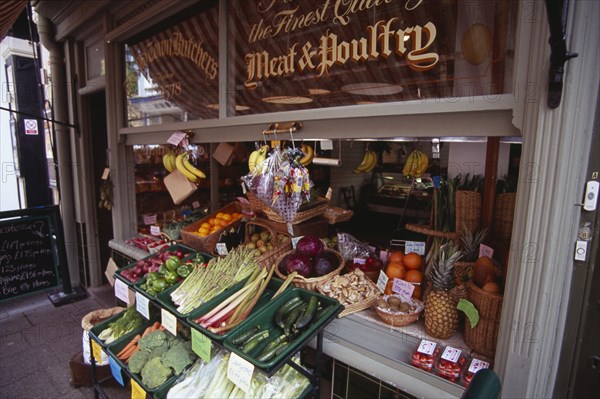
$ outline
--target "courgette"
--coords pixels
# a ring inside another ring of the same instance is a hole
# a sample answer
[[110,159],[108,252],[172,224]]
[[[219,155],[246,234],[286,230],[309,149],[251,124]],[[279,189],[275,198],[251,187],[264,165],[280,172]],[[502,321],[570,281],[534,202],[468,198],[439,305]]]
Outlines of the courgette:
[[258,325],[250,328],[231,340],[231,344],[238,345],[244,342],[257,332],[258,332],[260,327]]
[[295,329],[299,330],[305,327],[314,318],[319,303],[316,296],[311,296],[309,300],[308,304],[305,310],[299,318],[295,321],[294,326]]
[[291,311],[300,306],[304,303],[301,298],[296,296],[287,302],[283,305],[277,310],[274,318],[275,322],[280,328],[284,329],[284,321]]
[[258,345],[261,342],[269,337],[269,330],[262,330],[257,333],[246,343],[245,343],[241,349],[241,351],[247,354],[255,349]]
[[286,318],[285,316],[283,331],[284,329],[284,334],[289,336],[291,334],[291,330],[294,324],[300,315],[306,308],[307,304],[303,304],[300,306],[295,308],[287,314]]
[[282,349],[283,349],[289,345],[289,343],[284,340],[285,341],[278,342],[278,343],[267,350],[267,348],[265,348],[257,358],[257,360],[261,362],[265,362],[271,359],[278,354],[281,353]]
[[284,333],[274,339],[266,345],[259,355],[258,354],[257,360],[264,362],[264,361],[268,360],[274,356],[278,347],[283,343],[284,343],[287,337]]

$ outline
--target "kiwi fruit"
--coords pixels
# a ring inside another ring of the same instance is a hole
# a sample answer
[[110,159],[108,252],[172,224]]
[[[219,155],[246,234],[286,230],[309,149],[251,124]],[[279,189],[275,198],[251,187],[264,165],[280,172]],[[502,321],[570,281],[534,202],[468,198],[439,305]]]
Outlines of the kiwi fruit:
[[390,305],[384,299],[380,298],[378,300],[377,298],[376,306],[383,309],[389,309],[390,307]]
[[387,299],[387,301],[390,306],[394,306],[399,307],[402,302],[402,301],[399,297],[393,296],[389,296]]

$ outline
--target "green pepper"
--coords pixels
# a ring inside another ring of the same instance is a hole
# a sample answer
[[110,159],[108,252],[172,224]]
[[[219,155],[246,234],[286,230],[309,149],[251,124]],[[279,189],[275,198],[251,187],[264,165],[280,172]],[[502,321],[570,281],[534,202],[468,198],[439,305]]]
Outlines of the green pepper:
[[153,296],[157,294],[157,291],[152,288],[148,288],[150,289],[145,290],[147,294]]
[[166,283],[171,285],[176,283],[177,282],[178,282],[179,277],[177,273],[173,271],[167,271],[164,276],[164,281],[165,279]]
[[204,256],[200,253],[196,253],[196,254],[193,260],[194,263],[204,263],[206,261]]
[[156,272],[150,272],[148,273],[147,273],[145,277],[146,277],[146,282],[150,284],[155,280],[158,278],[160,278],[160,275]]
[[161,275],[164,275],[168,270],[165,265],[166,264],[161,264],[158,269],[158,273]]
[[181,263],[179,258],[175,256],[172,256],[166,260],[165,264],[166,268],[170,271],[176,271],[179,266],[181,266]]
[[166,287],[167,284],[165,279],[161,278],[158,278],[152,282],[152,287],[155,291],[159,292],[163,291]]
[[190,270],[188,266],[184,265],[183,265],[177,268],[177,275],[183,278],[185,278],[190,274]]

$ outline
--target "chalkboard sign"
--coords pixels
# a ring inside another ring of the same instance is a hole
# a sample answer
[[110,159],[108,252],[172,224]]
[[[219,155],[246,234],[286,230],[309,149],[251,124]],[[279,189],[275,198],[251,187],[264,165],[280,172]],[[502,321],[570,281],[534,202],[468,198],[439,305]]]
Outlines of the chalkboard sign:
[[51,229],[51,218],[47,216],[31,216],[14,219],[0,221],[0,301],[19,296],[56,287],[59,283],[56,261],[55,247],[50,233]]

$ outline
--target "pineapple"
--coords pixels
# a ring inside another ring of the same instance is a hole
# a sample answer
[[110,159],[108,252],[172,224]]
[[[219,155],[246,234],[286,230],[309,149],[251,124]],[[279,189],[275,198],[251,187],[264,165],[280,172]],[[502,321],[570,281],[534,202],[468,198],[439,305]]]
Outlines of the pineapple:
[[433,337],[441,339],[445,339],[451,337],[458,327],[458,312],[456,308],[457,302],[456,296],[451,291],[455,285],[454,272],[455,263],[460,259],[461,253],[453,243],[449,242],[441,246],[438,257],[433,258],[428,271],[427,277],[431,284],[431,290],[426,297],[424,315],[426,332]]
[[464,224],[461,233],[461,239],[462,251],[464,255],[463,260],[467,262],[473,262],[477,259],[480,245],[486,237],[488,230],[487,228],[482,229],[474,233],[468,229]]

